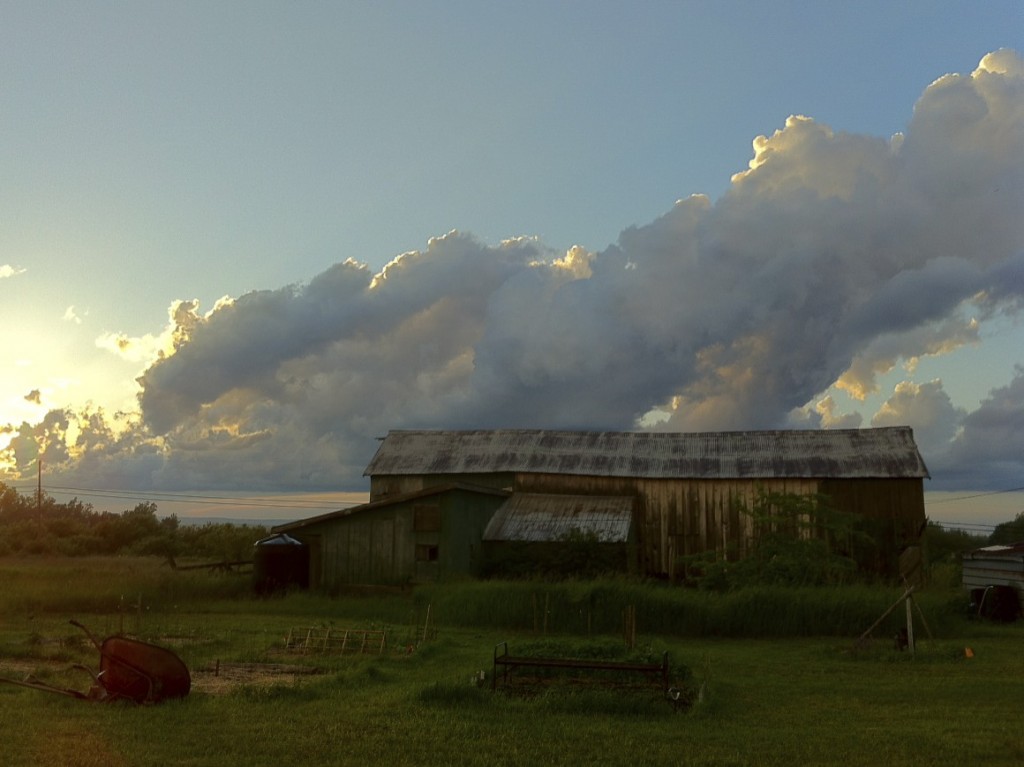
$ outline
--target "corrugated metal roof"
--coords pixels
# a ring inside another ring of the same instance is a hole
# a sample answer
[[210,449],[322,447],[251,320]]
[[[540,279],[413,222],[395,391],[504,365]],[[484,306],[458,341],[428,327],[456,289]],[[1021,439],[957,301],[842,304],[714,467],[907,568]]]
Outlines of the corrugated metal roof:
[[929,476],[908,426],[871,429],[837,430],[792,430],[696,433],[604,432],[531,430],[419,431],[390,431],[364,473],[369,476],[522,472],[618,477],[710,479],[805,478],[923,478]]
[[1006,545],[995,545],[977,549],[962,555],[962,585],[967,588],[985,588],[989,586],[1013,586],[1024,594],[1024,541]]
[[631,497],[585,496],[552,494],[520,494],[512,495],[495,513],[483,534],[483,541],[520,541],[549,542],[562,540],[573,531],[596,535],[601,542],[624,542],[628,539],[635,500]]
[[315,516],[281,524],[270,528],[273,533],[298,530],[312,525],[342,517],[346,517],[398,504],[421,499],[455,490],[459,490],[486,495],[509,496],[509,491],[455,482],[443,484],[401,494],[392,495],[378,500]]
[[971,559],[1013,558],[1024,560],[1024,542],[1017,542],[1010,544],[998,544],[980,548],[971,551],[964,554],[962,558],[966,560]]

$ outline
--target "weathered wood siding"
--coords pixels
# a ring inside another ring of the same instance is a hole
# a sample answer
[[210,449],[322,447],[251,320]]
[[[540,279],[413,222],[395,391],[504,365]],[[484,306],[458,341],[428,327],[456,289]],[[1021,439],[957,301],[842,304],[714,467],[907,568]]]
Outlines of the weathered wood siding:
[[838,510],[856,513],[868,521],[867,527],[877,544],[862,566],[882,574],[892,574],[900,548],[915,540],[925,520],[922,479],[868,479],[828,480],[791,478],[764,480],[723,479],[719,480],[655,479],[620,477],[596,477],[543,473],[385,476],[371,478],[371,500],[375,500],[388,493],[417,491],[443,482],[457,482],[495,488],[512,488],[515,492],[621,496],[637,497],[635,524],[640,571],[648,575],[673,579],[681,576],[679,557],[713,551],[722,558],[739,559],[748,553],[754,533],[752,518],[740,510],[753,508],[759,493],[808,495],[827,494]]
[[329,521],[303,529],[297,536],[311,546],[311,587],[331,590],[345,584],[363,583],[398,584],[411,580],[414,573],[414,545],[412,535],[412,510],[406,506],[382,510],[376,514]]
[[821,481],[821,492],[829,497],[837,509],[856,514],[865,520],[864,528],[872,537],[875,545],[864,554],[873,561],[861,562],[862,566],[881,574],[898,575],[898,555],[903,548],[919,539],[926,521],[923,493],[923,480],[918,478],[900,479],[830,479]]
[[529,492],[561,492],[585,494],[634,495],[638,497],[636,527],[638,539],[639,566],[646,574],[674,579],[677,575],[678,557],[712,551],[722,558],[738,559],[746,554],[752,534],[751,519],[740,511],[741,506],[752,507],[760,491],[803,495],[817,493],[817,481],[792,479],[763,481],[729,480],[691,480],[583,477],[543,474],[521,474],[516,476],[516,491]]
[[370,503],[392,496],[416,492],[437,486],[457,483],[498,490],[512,488],[515,481],[515,473],[496,473],[492,474],[476,474],[454,475],[447,474],[427,475],[387,475],[371,477],[370,490]]

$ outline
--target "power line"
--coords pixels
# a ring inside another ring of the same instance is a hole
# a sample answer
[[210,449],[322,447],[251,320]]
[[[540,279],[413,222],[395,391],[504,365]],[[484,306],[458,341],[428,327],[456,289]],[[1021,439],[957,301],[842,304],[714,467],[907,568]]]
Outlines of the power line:
[[952,498],[938,499],[928,501],[928,505],[935,505],[966,500],[975,498],[1014,492],[1020,492],[1024,491],[1024,487],[1018,487],[1002,490],[990,491],[969,495],[956,497]]
[[984,523],[962,522],[953,522],[939,521],[931,520],[936,525],[945,528],[952,528],[964,530],[976,530],[990,532],[994,531],[997,525]]
[[[66,495],[81,494],[86,497],[94,497],[133,501],[159,501],[175,503],[188,503],[198,505],[209,505],[232,506],[242,505],[269,508],[313,510],[330,510],[359,505],[360,502],[349,501],[311,500],[300,502],[287,502],[264,496],[248,497],[237,497],[176,493],[164,491],[135,491],[111,489],[97,489],[60,486],[50,486],[47,491],[56,491],[55,494]],[[17,491],[24,490],[15,485],[10,485]]]

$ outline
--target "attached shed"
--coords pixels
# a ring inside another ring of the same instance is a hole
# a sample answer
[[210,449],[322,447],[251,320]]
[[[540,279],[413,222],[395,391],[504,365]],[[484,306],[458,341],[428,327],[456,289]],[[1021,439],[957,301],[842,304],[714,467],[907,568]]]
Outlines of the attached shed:
[[640,572],[674,579],[679,556],[711,551],[732,558],[744,556],[753,534],[752,520],[740,510],[753,507],[760,493],[827,495],[836,509],[859,514],[876,543],[874,552],[861,566],[879,573],[894,573],[899,550],[916,540],[925,523],[922,479],[929,476],[908,426],[857,430],[795,430],[701,433],[596,432],[532,430],[454,431],[391,431],[365,471],[371,482],[371,503],[449,483],[466,483],[524,494],[621,497],[635,498],[634,515]]
[[474,573],[479,564],[483,532],[495,511],[510,494],[497,489],[450,482],[405,493],[395,494],[351,508],[274,527],[274,533],[285,533],[305,543],[310,549],[310,587],[332,591],[344,586],[359,584],[404,585],[435,580],[446,575]]

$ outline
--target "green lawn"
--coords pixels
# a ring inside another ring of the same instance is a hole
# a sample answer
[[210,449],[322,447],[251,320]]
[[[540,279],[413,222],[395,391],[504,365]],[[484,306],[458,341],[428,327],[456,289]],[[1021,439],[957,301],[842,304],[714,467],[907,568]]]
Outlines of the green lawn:
[[[65,670],[74,662],[97,663],[95,651],[79,642],[67,619],[78,618],[102,635],[122,629],[173,648],[192,669],[196,688],[187,699],[147,707],[89,703],[10,685],[0,685],[1,764],[16,765],[346,765],[392,764],[469,765],[931,765],[1024,763],[1024,731],[1019,710],[1024,690],[1024,626],[992,626],[962,621],[933,641],[922,642],[915,657],[896,652],[882,637],[864,652],[852,653],[852,636],[782,639],[686,638],[646,635],[640,619],[638,643],[669,651],[673,665],[690,667],[696,683],[706,682],[705,700],[688,712],[677,712],[654,691],[610,692],[601,686],[555,686],[534,696],[511,696],[469,683],[479,669],[490,675],[493,646],[502,640],[521,647],[537,639],[531,631],[436,624],[436,638],[407,652],[423,616],[408,596],[334,600],[303,595],[271,600],[186,598],[149,609],[144,598],[119,600],[115,608],[90,614],[76,613],[66,599],[54,610],[13,575],[23,567],[0,562],[0,578],[8,588],[0,598],[0,676],[30,672],[49,682],[85,690],[86,675]],[[391,647],[383,656],[295,656],[282,652],[288,627],[315,625],[388,629]],[[242,663],[308,665],[320,673],[248,680],[213,692],[210,671],[219,661],[223,669]],[[78,583],[57,565],[50,568],[74,592]],[[562,634],[560,640],[585,644],[587,638]]]

